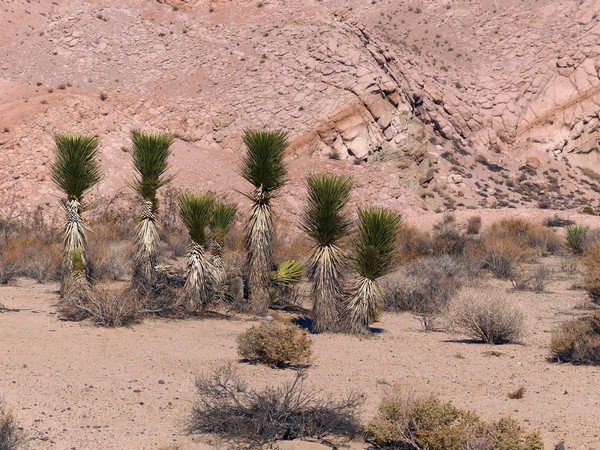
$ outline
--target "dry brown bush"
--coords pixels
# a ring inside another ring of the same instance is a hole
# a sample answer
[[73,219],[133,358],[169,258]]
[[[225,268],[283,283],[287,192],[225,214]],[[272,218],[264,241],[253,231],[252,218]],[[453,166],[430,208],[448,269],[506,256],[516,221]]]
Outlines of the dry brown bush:
[[563,247],[561,238],[551,229],[537,223],[518,218],[508,218],[493,223],[486,232],[486,237],[499,239],[512,242],[521,247],[530,249],[538,256],[550,255],[558,253]]
[[472,248],[470,252],[471,256],[481,261],[483,268],[490,270],[496,277],[503,279],[508,279],[513,275],[518,264],[522,262],[528,253],[526,249],[513,240],[491,235],[484,238],[480,245]]
[[470,449],[485,450],[543,450],[543,442],[538,434],[527,431],[511,418],[502,418],[496,422],[485,422],[471,411],[460,409],[435,397],[410,399],[398,393],[393,393],[385,398],[379,408],[376,417],[366,426],[367,440],[380,450],[466,450]]
[[72,298],[62,302],[59,305],[59,312],[61,319],[77,321],[89,318],[97,325],[107,327],[116,327],[125,326],[137,322],[141,319],[142,309],[142,300],[136,293],[129,289],[118,289],[96,288],[78,298]]
[[482,221],[481,216],[477,215],[476,216],[472,216],[468,218],[467,222],[467,226],[466,233],[472,235],[478,234],[480,232]]
[[97,281],[103,281],[110,280],[114,281],[124,279],[131,275],[131,262],[133,255],[133,244],[132,234],[127,233],[124,237],[123,232],[114,220],[110,220],[105,222],[96,222],[90,225],[90,230],[87,235],[88,242],[87,251],[88,259],[90,266],[90,274],[93,279]]
[[252,327],[237,337],[239,355],[244,359],[250,362],[265,364],[272,367],[280,368],[290,366],[300,366],[308,363],[310,359],[312,342],[305,331],[297,327],[271,322]]
[[584,285],[586,291],[591,301],[596,304],[600,304],[600,241],[598,241],[590,246],[584,257],[583,263],[585,268]]
[[432,232],[432,252],[437,255],[451,255],[460,256],[465,254],[466,249],[472,238],[469,235],[463,234],[453,214],[445,214],[441,220],[434,224]]
[[317,392],[304,386],[306,375],[304,371],[298,371],[293,382],[277,387],[269,387],[264,390],[256,390],[247,387],[230,365],[215,369],[212,374],[197,379],[196,386],[199,398],[194,407],[188,429],[191,433],[212,433],[229,442],[232,449],[250,448],[261,448],[265,445],[280,440],[291,440],[311,437],[319,439],[332,435],[352,438],[359,434],[361,429],[358,417],[358,407],[362,402],[362,396],[350,393],[345,399],[337,401],[328,396],[320,397]]
[[398,232],[397,243],[398,259],[403,262],[410,261],[423,256],[429,256],[433,253],[431,239],[429,235],[416,227],[408,224],[402,221]]
[[435,328],[436,318],[445,311],[449,302],[462,287],[476,277],[480,268],[476,261],[463,257],[443,256],[424,258],[407,263],[402,270],[387,276],[381,281],[384,292],[384,307],[389,310],[410,311],[416,314],[420,319],[424,329],[429,331]]
[[26,439],[24,432],[17,425],[14,415],[4,407],[2,399],[0,399],[0,450],[17,450],[21,448],[25,445]]
[[544,265],[540,265],[532,269],[526,269],[522,267],[512,273],[510,279],[513,286],[516,290],[522,290],[531,291],[539,293],[544,292],[546,288],[553,271]]
[[525,326],[525,317],[519,308],[505,299],[502,293],[495,290],[465,289],[450,303],[447,317],[450,330],[484,342],[490,344],[519,343],[523,334]]
[[600,311],[595,311],[590,315],[563,323],[559,330],[553,336],[551,342],[551,359],[560,362],[570,362],[575,364],[600,365]]

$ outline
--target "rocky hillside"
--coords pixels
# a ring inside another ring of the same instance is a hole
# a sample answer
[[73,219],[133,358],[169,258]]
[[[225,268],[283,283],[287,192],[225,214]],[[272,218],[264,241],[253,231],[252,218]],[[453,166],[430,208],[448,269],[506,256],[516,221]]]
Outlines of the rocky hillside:
[[98,133],[102,139],[102,162],[106,176],[94,195],[111,197],[125,187],[130,176],[129,133],[133,127],[171,132],[177,137],[172,165],[178,187],[233,191],[247,188],[237,173],[242,149],[240,135],[243,129],[257,127],[282,128],[291,132],[291,181],[283,198],[289,212],[299,211],[303,177],[311,169],[350,173],[356,181],[356,199],[385,204],[414,215],[422,211],[484,206],[568,208],[587,204],[597,208],[600,174],[597,175],[600,79],[595,65],[600,64],[599,23],[596,14],[600,1],[447,0],[414,2],[346,0],[325,0],[318,2],[221,0],[156,1],[133,0],[126,3],[104,0],[47,2],[42,0],[0,0],[0,148],[4,156],[0,171],[0,194],[6,209],[25,203],[55,210],[57,193],[47,178],[52,155],[52,134],[63,131]]

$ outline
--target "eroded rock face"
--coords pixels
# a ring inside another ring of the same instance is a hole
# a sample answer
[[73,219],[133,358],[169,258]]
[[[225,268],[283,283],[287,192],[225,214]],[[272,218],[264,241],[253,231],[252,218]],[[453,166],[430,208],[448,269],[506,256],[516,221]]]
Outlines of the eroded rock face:
[[100,190],[110,193],[125,185],[130,169],[127,147],[131,128],[147,128],[169,132],[178,137],[174,165],[182,186],[221,187],[224,183],[243,186],[237,174],[243,129],[258,127],[290,129],[294,162],[292,187],[298,187],[307,171],[326,168],[353,173],[362,196],[413,210],[460,206],[525,204],[555,197],[559,207],[575,206],[575,190],[593,191],[594,181],[581,184],[575,165],[593,169],[599,161],[598,137],[600,89],[597,1],[504,1],[501,7],[490,2],[424,0],[418,8],[383,0],[374,2],[329,0],[310,5],[284,1],[261,2],[261,6],[249,1],[135,1],[125,3],[112,1],[37,3],[0,1],[0,47],[5,56],[0,62],[0,128],[0,147],[9,161],[0,168],[0,192],[37,204],[52,201],[56,194],[46,175],[51,158],[52,134],[61,131],[91,132],[103,136],[102,163],[107,175]]

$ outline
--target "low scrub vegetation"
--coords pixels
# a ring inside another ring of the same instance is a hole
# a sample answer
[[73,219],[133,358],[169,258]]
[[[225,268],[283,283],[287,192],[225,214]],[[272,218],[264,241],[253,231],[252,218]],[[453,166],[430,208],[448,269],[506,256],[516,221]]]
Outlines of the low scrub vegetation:
[[192,433],[212,433],[231,443],[231,448],[255,448],[280,440],[290,440],[306,438],[322,438],[327,435],[353,437],[360,433],[361,428],[358,418],[358,407],[362,402],[361,396],[352,394],[339,401],[334,400],[328,395],[320,396],[312,389],[305,387],[306,374],[302,371],[297,372],[294,380],[279,387],[268,387],[264,390],[250,389],[229,365],[217,369],[207,376],[196,379],[196,387],[199,397],[193,409],[188,429]]
[[142,308],[141,299],[136,293],[128,289],[113,290],[107,289],[96,289],[87,293],[76,299],[62,302],[59,308],[59,312],[62,319],[78,321],[91,318],[92,322],[100,326],[109,327],[117,327],[124,326],[140,321]]
[[453,331],[484,342],[490,344],[519,343],[523,334],[525,325],[524,315],[519,308],[506,300],[501,292],[493,291],[483,291],[475,289],[464,289],[449,306],[448,317],[449,328]]
[[397,394],[385,399],[380,406],[377,415],[366,427],[367,438],[377,449],[388,450],[463,450],[467,449],[488,450],[543,450],[543,441],[537,433],[527,431],[511,418],[502,418],[496,422],[485,422],[472,412],[458,408],[435,397],[410,399]]
[[584,284],[585,289],[591,301],[596,304],[600,304],[600,240],[591,245],[585,256],[583,261],[585,269]]
[[14,415],[6,409],[3,404],[2,399],[0,399],[0,450],[18,450],[24,447],[26,439],[22,429],[18,428]]
[[570,362],[575,364],[600,365],[600,311],[595,311],[590,315],[564,323],[552,338],[551,345],[551,359],[560,362]]
[[444,255],[443,256],[424,258],[408,263],[401,271],[387,277],[383,286],[386,293],[384,300],[384,307],[389,310],[404,311],[411,311],[418,316],[425,330],[433,330],[438,317],[445,311],[450,301],[462,287],[476,277],[480,270],[479,263],[469,258]]
[[238,353],[244,359],[253,363],[259,363],[278,368],[307,364],[310,359],[312,342],[306,332],[297,327],[271,322],[252,327],[238,337]]

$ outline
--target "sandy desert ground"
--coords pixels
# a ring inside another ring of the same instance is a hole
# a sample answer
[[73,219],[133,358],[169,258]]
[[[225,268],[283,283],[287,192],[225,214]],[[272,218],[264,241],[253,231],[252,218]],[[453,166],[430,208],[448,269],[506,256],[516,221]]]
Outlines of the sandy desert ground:
[[[0,329],[2,340],[0,390],[31,438],[31,449],[209,449],[219,445],[209,437],[186,435],[185,427],[195,396],[193,383],[196,376],[222,364],[233,363],[254,387],[282,383],[293,378],[293,372],[240,363],[236,350],[236,335],[263,319],[239,316],[224,320],[211,319],[178,321],[145,319],[143,323],[120,329],[98,328],[86,322],[77,323],[58,321],[54,305],[58,299],[55,284],[41,285],[21,278],[15,285],[0,288],[0,298],[6,307],[19,310],[0,314]],[[599,448],[600,400],[596,394],[600,378],[600,368],[551,363],[547,359],[551,332],[563,321],[584,313],[585,292],[570,289],[578,277],[556,272],[546,293],[537,294],[513,291],[509,282],[487,279],[481,281],[481,295],[490,289],[499,290],[519,304],[527,316],[527,332],[522,345],[491,346],[467,341],[460,336],[439,332],[423,332],[418,320],[409,313],[385,313],[377,325],[383,332],[366,338],[330,334],[312,335],[314,355],[307,383],[328,395],[341,396],[350,390],[359,390],[366,398],[360,413],[366,421],[371,417],[384,393],[397,386],[410,393],[436,394],[462,407],[473,409],[489,420],[508,414],[541,433],[548,449],[563,439],[567,449],[590,450]],[[507,394],[521,386],[526,388],[525,397],[519,400],[508,399]],[[283,448],[321,448],[313,444],[296,442]],[[560,268],[559,258],[544,258],[540,263]],[[366,448],[365,444],[351,443],[353,449]]]

